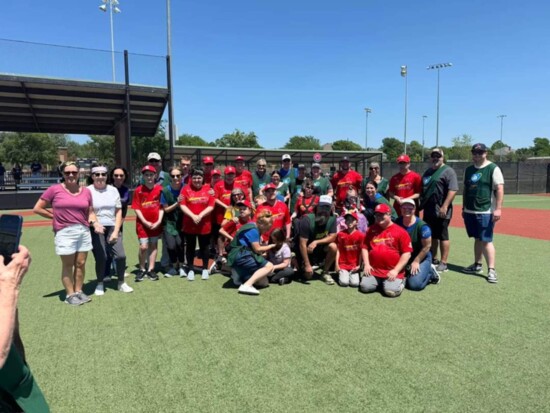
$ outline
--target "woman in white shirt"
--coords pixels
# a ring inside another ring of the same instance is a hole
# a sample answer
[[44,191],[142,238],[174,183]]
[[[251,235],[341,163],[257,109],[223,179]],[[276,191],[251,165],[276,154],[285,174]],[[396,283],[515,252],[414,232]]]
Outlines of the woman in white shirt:
[[107,168],[104,166],[93,166],[91,172],[91,177],[93,184],[89,185],[88,188],[92,194],[93,208],[98,221],[98,226],[102,227],[103,231],[96,232],[92,231],[92,237],[93,253],[96,263],[95,267],[97,280],[97,285],[95,291],[95,295],[100,296],[105,294],[104,279],[110,274],[110,269],[107,265],[111,258],[115,263],[118,282],[118,290],[125,293],[133,292],[133,289],[125,283],[124,276],[126,265],[126,256],[123,245],[120,231],[122,223],[122,207],[119,193],[117,189],[111,185],[107,185]]

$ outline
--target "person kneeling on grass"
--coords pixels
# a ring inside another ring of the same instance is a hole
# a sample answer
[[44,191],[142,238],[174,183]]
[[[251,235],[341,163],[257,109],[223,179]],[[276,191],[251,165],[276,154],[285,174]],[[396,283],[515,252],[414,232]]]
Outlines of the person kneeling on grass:
[[268,285],[268,281],[267,277],[273,270],[273,264],[265,259],[262,254],[272,249],[274,244],[265,245],[265,246],[260,245],[260,238],[262,234],[270,230],[273,222],[273,218],[270,211],[261,211],[256,218],[256,223],[251,222],[252,207],[249,201],[240,201],[239,206],[241,206],[239,218],[242,222],[246,220],[246,224],[242,225],[235,235],[230,245],[231,249],[228,256],[228,263],[232,268],[232,274],[233,282],[239,286],[238,292],[242,294],[257,295],[261,292],[254,287],[264,287]]
[[362,245],[364,240],[365,234],[358,230],[358,213],[355,211],[346,211],[344,214],[345,225],[348,227],[344,230],[339,232],[337,236],[336,242],[338,249],[339,285],[343,287],[358,287],[360,282],[360,278],[359,274],[360,270]]
[[401,204],[402,217],[398,218],[396,223],[407,231],[411,239],[413,251],[406,267],[406,287],[411,290],[416,291],[423,290],[429,283],[438,284],[441,278],[432,263],[431,247],[432,243],[431,229],[426,223],[415,215],[416,205],[412,199],[404,199]]
[[391,221],[391,208],[385,204],[378,204],[375,209],[375,224],[368,228],[362,248],[362,255],[364,266],[364,275],[360,283],[360,292],[371,293],[381,288],[385,295],[389,297],[398,297],[404,288],[403,281],[405,274],[405,267],[413,251],[409,235],[405,230]]

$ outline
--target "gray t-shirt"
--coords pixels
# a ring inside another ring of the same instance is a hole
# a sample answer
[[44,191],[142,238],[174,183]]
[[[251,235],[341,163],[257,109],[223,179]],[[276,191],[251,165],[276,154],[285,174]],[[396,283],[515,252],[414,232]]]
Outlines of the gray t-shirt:
[[[436,183],[435,182],[436,187],[429,199],[423,200],[422,204],[425,216],[438,216],[439,210],[446,198],[449,191],[459,191],[458,182],[456,172],[448,165],[441,173]],[[429,168],[422,177],[423,188],[425,189],[427,184],[436,170]],[[449,219],[452,217],[452,202],[448,209],[446,218]]]
[[92,185],[87,186],[92,195],[93,208],[99,223],[104,226],[114,226],[116,218],[116,210],[121,208],[121,202],[118,190],[114,186],[108,185],[102,190],[97,190],[92,183]]
[[[279,250],[275,251],[271,250],[268,253],[268,261],[269,261],[275,265],[281,264],[286,259],[292,258],[291,257],[291,252],[290,248],[288,244],[284,243]],[[290,263],[289,261],[289,265],[290,267]]]

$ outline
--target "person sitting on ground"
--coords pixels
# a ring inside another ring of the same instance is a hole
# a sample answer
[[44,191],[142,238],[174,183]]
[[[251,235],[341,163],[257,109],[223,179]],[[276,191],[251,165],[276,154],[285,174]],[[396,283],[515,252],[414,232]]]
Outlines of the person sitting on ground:
[[328,285],[334,285],[335,282],[329,272],[333,265],[336,257],[337,246],[335,242],[337,234],[336,227],[336,218],[332,213],[332,197],[324,194],[321,198],[314,214],[308,214],[302,217],[299,221],[298,227],[299,239],[296,253],[296,257],[303,276],[306,280],[310,280],[313,276],[314,271],[313,266],[323,265],[323,272],[321,279]]
[[273,271],[269,276],[270,283],[275,283],[280,285],[289,284],[292,280],[294,274],[294,270],[291,266],[291,251],[285,237],[284,231],[280,229],[276,229],[271,234],[270,238],[271,242],[274,246],[268,253],[267,260],[273,264]]
[[371,293],[380,288],[387,297],[398,297],[404,288],[403,281],[405,274],[405,267],[413,251],[409,235],[405,230],[392,222],[391,217],[391,208],[385,204],[378,204],[375,209],[375,224],[369,227],[362,246],[362,256],[364,267],[364,274],[360,283],[360,292]]
[[411,239],[413,251],[406,267],[406,287],[411,290],[416,291],[423,290],[429,283],[438,284],[440,281],[440,277],[432,263],[431,246],[432,242],[431,229],[426,223],[415,215],[416,209],[415,202],[411,199],[405,199],[401,204],[402,217],[399,218],[396,223],[407,231]]
[[364,240],[365,234],[358,230],[358,223],[359,213],[355,212],[344,212],[344,218],[347,229],[338,232],[336,242],[338,250],[339,285],[343,287],[358,287],[360,282],[360,273],[362,244]]
[[228,263],[232,270],[232,278],[235,285],[239,285],[238,292],[242,294],[255,295],[259,295],[260,291],[256,288],[264,287],[268,285],[268,276],[273,270],[273,264],[265,259],[263,255],[274,247],[274,244],[265,245],[261,245],[261,235],[269,230],[273,223],[272,213],[268,210],[257,213],[256,222],[251,221],[252,208],[249,201],[244,200],[239,203],[244,207],[240,210],[239,218],[242,222],[246,222],[237,232],[230,245],[231,250],[228,256]]

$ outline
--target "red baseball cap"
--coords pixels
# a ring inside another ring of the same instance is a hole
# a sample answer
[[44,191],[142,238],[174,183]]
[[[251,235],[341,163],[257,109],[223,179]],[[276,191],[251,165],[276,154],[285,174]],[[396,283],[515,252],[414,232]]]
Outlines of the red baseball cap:
[[347,211],[349,212],[344,212],[343,215],[344,217],[350,215],[348,216],[352,216],[355,220],[358,220],[358,216],[356,211]]
[[273,189],[276,190],[277,188],[273,183],[269,183],[263,187],[264,192],[265,191],[269,189]]
[[204,158],[203,156],[203,164],[214,164],[214,160],[213,157],[209,156],[205,156]]
[[386,214],[387,213],[391,213],[391,209],[389,205],[385,204],[378,204],[375,208],[375,212],[378,213],[382,213]]
[[142,174],[146,172],[149,172],[156,173],[156,169],[152,166],[151,165],[147,165],[143,167],[141,171]]
[[410,157],[404,153],[397,158],[397,163],[405,162],[406,163],[410,163]]
[[242,161],[244,162],[245,160],[243,156],[239,155],[240,156],[236,156],[235,161]]
[[213,175],[217,175],[221,176],[221,171],[218,169],[213,169],[211,173],[212,177]]
[[239,206],[243,205],[251,209],[252,209],[252,205],[251,205],[250,201],[246,200],[242,200],[242,201],[237,202],[238,207]]
[[236,170],[235,167],[231,166],[227,166],[224,170],[224,174],[226,175],[231,174],[236,174]]

